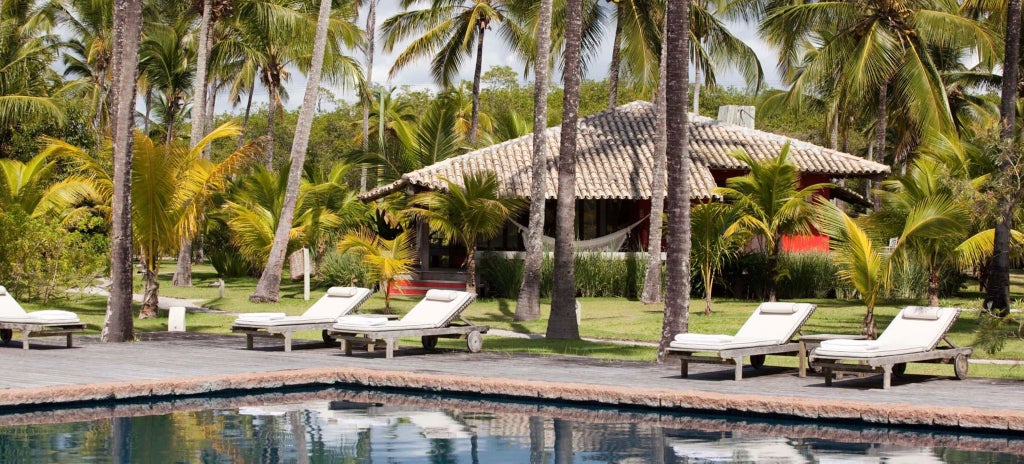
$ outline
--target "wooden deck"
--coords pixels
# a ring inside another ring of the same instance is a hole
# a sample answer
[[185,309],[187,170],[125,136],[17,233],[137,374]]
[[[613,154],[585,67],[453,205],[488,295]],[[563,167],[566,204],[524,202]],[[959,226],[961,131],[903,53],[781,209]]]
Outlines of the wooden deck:
[[322,342],[296,341],[292,352],[283,352],[280,341],[257,339],[255,350],[246,350],[245,336],[155,333],[142,335],[142,341],[125,344],[101,344],[93,336],[81,337],[75,348],[65,348],[62,340],[38,340],[28,352],[13,343],[0,348],[0,367],[6,374],[0,377],[0,394],[39,388],[85,386],[102,383],[186,379],[217,375],[246,374],[295,370],[351,367],[392,372],[407,372],[440,376],[554,382],[592,387],[662,389],[723,395],[780,397],[860,402],[884,409],[890,404],[1013,411],[1015,415],[1024,413],[1024,403],[1019,399],[1024,387],[1023,381],[972,378],[964,381],[953,379],[952,367],[947,377],[908,376],[894,379],[892,390],[878,389],[879,378],[846,379],[827,389],[821,376],[798,377],[796,369],[767,367],[757,371],[747,366],[743,382],[733,381],[733,369],[714,365],[694,365],[687,380],[680,377],[677,361],[659,365],[639,362],[607,361],[565,356],[536,356],[489,351],[485,341],[484,352],[473,354],[463,348],[453,351],[424,353],[418,345],[400,348],[393,359],[385,360],[383,352],[344,355],[338,348],[328,348]]

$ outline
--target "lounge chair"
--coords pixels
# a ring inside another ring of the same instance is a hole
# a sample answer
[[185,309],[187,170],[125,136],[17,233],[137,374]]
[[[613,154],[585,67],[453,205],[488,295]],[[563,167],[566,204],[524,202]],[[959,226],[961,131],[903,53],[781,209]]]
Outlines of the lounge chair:
[[85,325],[74,312],[59,310],[47,310],[26,312],[8,292],[5,287],[0,286],[0,339],[5,345],[12,339],[14,330],[19,330],[22,337],[22,349],[29,350],[29,337],[58,336],[62,335],[66,336],[66,347],[72,348],[72,334],[84,331]]
[[[883,376],[883,390],[891,387],[891,373],[902,375],[908,362],[953,363],[955,376],[962,380],[967,377],[968,359],[974,349],[967,347],[958,347],[945,336],[960,314],[960,309],[931,307],[909,306],[901,310],[877,340],[825,340],[810,353],[811,366],[822,369],[827,387],[832,385],[832,372],[881,372]],[[949,347],[938,347],[939,342],[944,340]]]
[[292,337],[294,332],[305,330],[321,330],[324,341],[331,344],[334,340],[327,336],[327,331],[339,317],[347,315],[358,309],[370,296],[372,292],[368,289],[355,287],[331,287],[325,295],[300,316],[288,316],[284,313],[248,313],[239,315],[231,327],[232,332],[246,334],[246,349],[253,349],[253,337],[260,336],[284,338],[284,350],[290,353],[292,346]]
[[[800,351],[800,344],[792,339],[817,307],[812,304],[775,302],[777,303],[762,303],[754,312],[734,336],[687,333],[678,335],[668,348],[668,354],[681,359],[681,374],[684,378],[688,376],[689,363],[731,364],[735,366],[735,380],[742,380],[743,358],[749,356],[751,365],[756,369],[762,368],[766,355],[797,355]],[[692,353],[714,353],[710,356],[697,356]]]
[[[466,338],[469,350],[474,353],[481,351],[483,342],[482,335],[489,330],[489,326],[474,325],[460,315],[475,299],[475,295],[467,292],[431,289],[427,292],[424,298],[403,317],[398,320],[387,320],[383,317],[361,316],[350,316],[339,318],[336,324],[328,331],[328,335],[340,340],[346,354],[351,355],[353,345],[366,345],[371,353],[376,343],[382,341],[386,344],[386,358],[392,358],[394,350],[398,348],[398,340],[403,337],[420,337],[422,345],[425,349],[434,349],[439,337],[450,338]],[[462,324],[452,324],[457,317]]]

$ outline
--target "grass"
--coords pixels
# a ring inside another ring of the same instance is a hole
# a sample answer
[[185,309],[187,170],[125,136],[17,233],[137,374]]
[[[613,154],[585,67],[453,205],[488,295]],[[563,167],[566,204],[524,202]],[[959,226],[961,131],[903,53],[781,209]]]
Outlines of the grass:
[[[226,279],[224,298],[219,295],[216,272],[208,265],[195,265],[192,288],[174,287],[169,285],[174,263],[165,263],[160,278],[160,296],[197,300],[202,306],[234,313],[271,311],[299,315],[312,303],[302,299],[302,283],[285,279],[282,283],[279,302],[274,304],[255,304],[247,301],[257,282],[255,278]],[[656,342],[661,330],[663,305],[650,305],[619,298],[580,298],[582,317],[580,332],[585,338]],[[488,336],[486,344],[487,351],[571,355],[610,359],[654,361],[656,353],[654,348],[601,342],[509,338]],[[468,320],[496,328],[527,334],[543,334],[546,330],[549,302],[543,302],[541,319],[525,322],[513,322],[515,301],[507,299],[480,299],[463,314]],[[802,333],[858,333],[865,309],[858,300],[805,300],[817,304],[818,309],[803,328]],[[689,322],[690,331],[701,333],[734,333],[747,318],[755,306],[754,302],[733,300],[715,300],[711,316],[703,316],[703,301],[694,299]],[[62,308],[77,312],[88,325],[89,332],[98,333],[104,319],[106,298],[91,296],[74,296],[56,304]],[[212,313],[188,313],[186,326],[190,332],[226,334],[235,315]],[[962,346],[972,346],[978,322],[979,312],[966,310],[948,334],[955,343]],[[972,377],[1024,378],[1024,366],[972,365]],[[972,357],[1024,360],[1024,339],[1010,338],[1002,351],[992,356],[978,349]],[[885,328],[901,307],[922,301],[887,301],[876,308],[876,321],[880,330]],[[942,301],[942,305],[978,309],[983,295],[975,291],[966,290],[957,298]],[[951,366],[917,364],[909,366],[909,373],[950,375]],[[136,330],[142,332],[166,330],[166,317],[136,321]],[[378,292],[361,307],[361,312],[386,313],[384,298]],[[419,298],[393,297],[391,313],[405,314]],[[1015,298],[1024,298],[1024,274],[1014,274],[1011,289]],[[440,339],[439,347],[464,349],[463,341]],[[296,334],[297,339],[320,340],[319,332],[312,331]],[[770,363],[795,366],[795,359],[770,358]],[[311,301],[320,298],[326,291],[322,288],[311,290]],[[43,304],[24,304],[29,309],[43,309]],[[409,339],[402,343],[415,345],[420,341]],[[141,293],[141,283],[136,278],[137,291]]]

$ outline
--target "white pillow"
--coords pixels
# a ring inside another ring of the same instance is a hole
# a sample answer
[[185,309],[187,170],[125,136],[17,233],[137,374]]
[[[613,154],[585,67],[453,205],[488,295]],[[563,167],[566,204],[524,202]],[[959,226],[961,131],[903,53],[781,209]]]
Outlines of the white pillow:
[[348,298],[356,295],[357,289],[352,287],[332,287],[327,290],[327,295],[331,297],[343,297]]
[[765,314],[794,314],[797,310],[797,303],[768,302],[770,303],[762,303],[759,308],[760,313]]
[[909,306],[902,311],[902,316],[904,319],[923,320],[938,320],[941,315],[941,308],[937,307],[931,307]]
[[5,287],[1,286],[0,287],[0,296],[4,296],[7,295],[7,291]]
[[446,302],[454,301],[458,296],[462,292],[445,290],[431,289],[426,294],[424,299],[428,300]]

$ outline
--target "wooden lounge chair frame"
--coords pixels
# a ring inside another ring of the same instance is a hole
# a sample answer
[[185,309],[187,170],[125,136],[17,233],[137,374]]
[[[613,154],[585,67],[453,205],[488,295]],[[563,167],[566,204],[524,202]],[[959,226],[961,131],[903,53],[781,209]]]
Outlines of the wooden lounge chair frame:
[[[762,368],[767,355],[786,355],[795,356],[801,353],[801,344],[792,338],[789,342],[780,344],[717,350],[698,351],[669,347],[666,351],[669,356],[678,357],[681,362],[680,374],[684,378],[688,378],[689,363],[734,365],[734,380],[738,381],[743,379],[743,361],[745,357],[749,357],[751,366],[756,369]],[[810,310],[800,322],[794,337],[800,336],[801,332],[799,328],[803,326],[815,310]],[[692,353],[714,353],[714,356],[700,355],[695,355]],[[804,373],[804,363],[800,363],[800,373]]]
[[[892,373],[900,376],[904,374],[907,363],[935,363],[952,364],[956,378],[963,381],[968,377],[969,357],[973,352],[973,347],[959,347],[950,340],[946,334],[940,340],[945,342],[949,346],[943,347],[934,346],[928,350],[919,352],[875,357],[859,357],[837,358],[829,356],[818,356],[812,351],[809,358],[812,366],[821,369],[825,378],[825,386],[831,386],[833,382],[833,373],[849,372],[864,373],[883,373],[883,389],[890,389]],[[959,317],[960,311],[952,318],[943,333],[948,332]],[[848,361],[856,364],[843,362]]]
[[[326,335],[341,342],[341,348],[347,356],[352,354],[352,349],[354,345],[367,347],[368,352],[373,352],[376,345],[380,342],[384,342],[386,359],[393,358],[394,351],[399,348],[398,339],[406,337],[421,337],[421,343],[424,349],[429,350],[435,348],[439,338],[447,338],[466,339],[469,352],[476,353],[482,351],[483,341],[482,334],[489,332],[489,326],[472,324],[460,314],[476,300],[474,295],[460,307],[439,327],[422,329],[395,329],[371,330],[356,332],[345,330],[329,329]],[[456,318],[461,324],[452,324]]]
[[37,323],[28,323],[0,322],[0,342],[6,344],[12,340],[14,330],[20,331],[23,350],[29,350],[29,337],[66,336],[66,345],[69,349],[73,347],[72,337],[74,333],[79,333],[83,332],[86,326],[84,323],[51,324]]
[[[246,349],[251,351],[254,347],[254,337],[280,338],[284,338],[284,352],[291,352],[293,336],[295,332],[307,330],[321,330],[321,334],[323,341],[329,345],[335,345],[336,341],[328,335],[328,330],[335,322],[312,323],[303,323],[259,326],[236,325],[237,322],[231,326],[231,331],[235,333],[244,333],[246,336]],[[367,292],[365,296],[355,304],[354,312],[372,296],[372,292]]]

